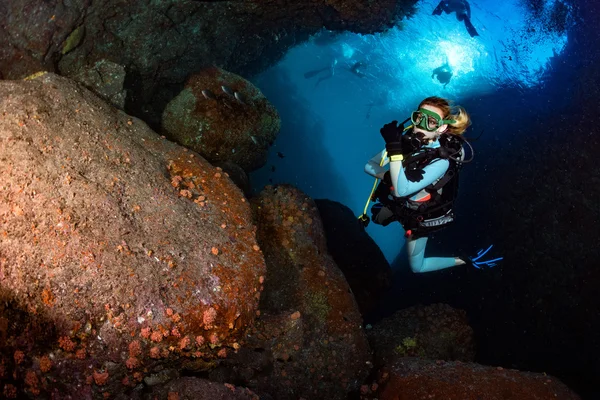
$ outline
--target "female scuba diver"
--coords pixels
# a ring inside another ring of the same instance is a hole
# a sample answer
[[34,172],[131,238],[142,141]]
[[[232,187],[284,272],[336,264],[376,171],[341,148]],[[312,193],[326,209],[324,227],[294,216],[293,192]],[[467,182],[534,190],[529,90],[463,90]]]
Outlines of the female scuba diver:
[[[398,121],[393,121],[383,126],[380,131],[386,143],[386,149],[373,157],[365,166],[365,172],[382,181],[371,196],[370,201],[378,201],[372,208],[372,220],[376,223],[385,226],[394,221],[398,221],[404,226],[409,263],[413,272],[420,273],[434,271],[465,264],[471,265],[477,268],[495,266],[501,257],[485,261],[481,259],[492,247],[482,250],[474,257],[424,257],[428,235],[448,225],[454,220],[453,205],[458,190],[458,171],[463,164],[472,160],[473,150],[469,143],[461,136],[470,124],[470,117],[463,107],[451,107],[447,100],[439,97],[428,97],[421,102],[417,110],[413,111],[410,118],[412,125],[404,130],[404,125],[408,119],[398,126]],[[464,143],[471,149],[471,159],[465,160]],[[369,218],[364,214],[359,218],[364,224],[368,224]],[[389,164],[389,170],[383,168]]]

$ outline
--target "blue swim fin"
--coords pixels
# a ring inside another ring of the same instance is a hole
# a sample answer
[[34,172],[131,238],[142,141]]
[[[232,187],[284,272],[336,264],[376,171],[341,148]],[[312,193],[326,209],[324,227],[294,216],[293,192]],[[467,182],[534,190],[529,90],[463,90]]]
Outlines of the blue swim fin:
[[465,258],[461,257],[461,259],[467,263],[478,269],[485,267],[491,268],[497,265],[496,262],[503,260],[503,257],[499,257],[488,260],[482,260],[483,255],[484,256],[492,249],[493,245],[491,245],[486,249],[481,249],[475,257],[471,257]]

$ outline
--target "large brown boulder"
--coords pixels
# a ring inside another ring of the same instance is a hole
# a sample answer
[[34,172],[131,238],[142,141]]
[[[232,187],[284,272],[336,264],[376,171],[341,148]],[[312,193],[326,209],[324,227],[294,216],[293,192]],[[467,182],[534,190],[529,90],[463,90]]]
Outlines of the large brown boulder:
[[384,293],[390,288],[392,279],[392,271],[382,251],[361,225],[352,210],[341,203],[325,199],[315,200],[326,233],[328,251],[344,274],[358,303],[362,315],[366,315],[377,307]]
[[0,193],[0,388],[19,397],[53,392],[57,397],[72,395],[82,398],[123,391],[163,368],[202,370],[212,367],[216,359],[235,349],[255,315],[266,265],[256,241],[250,208],[240,190],[220,171],[198,155],[158,136],[140,121],[116,110],[70,80],[49,73],[30,81],[0,81],[0,155],[2,174]]
[[485,366],[473,363],[431,361],[414,358],[403,358],[393,365],[380,371],[378,375],[378,380],[373,384],[362,388],[362,399],[397,400],[430,399],[461,400],[580,400],[579,396],[574,393],[565,385],[554,377],[540,373],[525,372],[497,367]]
[[217,163],[232,162],[249,172],[264,166],[267,160],[268,150],[279,131],[281,123],[277,111],[256,86],[239,76],[215,67],[209,67],[194,75],[188,80],[185,87],[166,107],[162,119],[162,126],[166,135],[181,144],[199,153],[213,164]]
[[181,377],[170,382],[165,385],[158,386],[149,393],[138,397],[139,399],[152,400],[250,400],[259,400],[260,397],[247,388],[242,388],[229,384],[222,384],[208,381],[204,379],[193,377]]
[[434,304],[427,306],[417,306],[398,311],[391,316],[380,321],[367,331],[370,344],[374,351],[377,366],[392,364],[402,357],[417,357],[429,359],[451,361],[455,360],[466,361],[473,361],[475,357],[474,335],[473,330],[469,325],[466,314],[463,310],[458,310],[444,304]]
[[356,391],[371,369],[371,355],[356,302],[343,275],[328,253],[322,223],[314,201],[299,190],[287,185],[274,187],[268,186],[252,202],[256,215],[257,237],[265,256],[267,271],[260,306],[260,314],[253,329],[248,332],[246,343],[226,370],[220,371],[220,379],[227,381],[240,381],[261,395],[269,394],[278,399],[318,398],[335,399],[346,399],[349,392]]

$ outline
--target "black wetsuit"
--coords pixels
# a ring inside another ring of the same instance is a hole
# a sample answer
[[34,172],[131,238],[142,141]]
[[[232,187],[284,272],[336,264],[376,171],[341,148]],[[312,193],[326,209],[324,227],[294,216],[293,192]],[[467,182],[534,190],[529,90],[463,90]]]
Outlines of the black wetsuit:
[[470,19],[471,17],[471,12],[469,3],[465,0],[442,0],[434,10],[432,14],[435,15],[441,15],[443,11],[448,14],[455,12],[456,16],[459,21],[464,21],[465,26],[467,30],[471,37],[480,36],[472,24]]
[[446,86],[450,81],[453,75],[452,71],[449,65],[448,64],[444,64],[443,66],[438,67],[432,71],[432,78],[437,78],[440,83],[444,84],[444,89]]

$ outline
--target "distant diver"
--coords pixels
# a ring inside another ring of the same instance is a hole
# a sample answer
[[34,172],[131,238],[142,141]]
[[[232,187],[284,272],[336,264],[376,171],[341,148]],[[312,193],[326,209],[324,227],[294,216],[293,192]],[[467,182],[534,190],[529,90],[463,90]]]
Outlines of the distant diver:
[[325,67],[309,71],[304,74],[305,79],[311,78],[321,74],[321,73],[325,72],[325,74],[318,79],[315,85],[315,87],[319,85],[322,81],[329,79],[333,77],[335,72],[335,67],[337,64],[337,59],[334,59],[331,64]]
[[441,15],[443,10],[447,14],[454,12],[456,13],[457,20],[464,21],[465,26],[467,30],[471,37],[480,36],[472,24],[470,19],[471,17],[471,12],[469,3],[465,0],[442,0],[434,10],[432,15]]
[[443,84],[445,88],[450,81],[453,75],[453,73],[448,63],[445,63],[445,64],[441,66],[434,69],[431,76],[432,79],[437,78],[438,81]]
[[366,75],[363,71],[366,67],[366,63],[359,61],[358,61],[351,66],[349,70],[356,75],[362,78],[366,76]]

